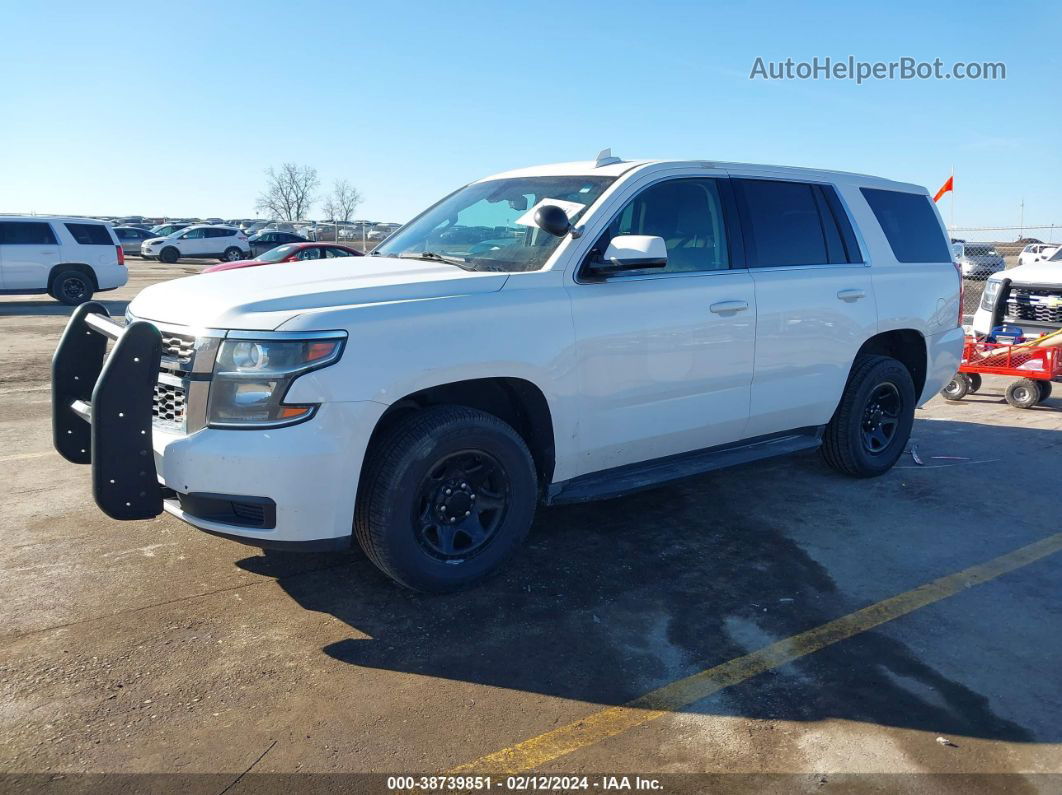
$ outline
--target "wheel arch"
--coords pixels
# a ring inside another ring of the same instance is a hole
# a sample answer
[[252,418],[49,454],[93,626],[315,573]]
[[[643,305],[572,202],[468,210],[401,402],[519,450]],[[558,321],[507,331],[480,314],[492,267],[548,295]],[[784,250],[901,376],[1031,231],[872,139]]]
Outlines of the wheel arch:
[[907,369],[914,383],[916,399],[920,401],[926,383],[928,359],[926,340],[922,333],[914,329],[907,328],[881,332],[867,339],[860,348],[852,365],[863,355],[885,355],[900,361]]
[[527,444],[533,458],[541,490],[552,481],[556,460],[556,448],[552,413],[546,396],[538,385],[526,379],[515,377],[489,377],[463,380],[431,386],[408,394],[392,403],[377,422],[368,444],[369,453],[362,467],[364,473],[375,443],[397,422],[419,410],[438,405],[458,405],[481,410],[498,418],[512,426]]
[[70,262],[66,262],[55,265],[50,269],[47,282],[47,289],[50,294],[53,288],[55,279],[59,273],[65,270],[74,270],[84,274],[90,279],[94,291],[99,291],[99,286],[95,272],[92,267],[84,263]]

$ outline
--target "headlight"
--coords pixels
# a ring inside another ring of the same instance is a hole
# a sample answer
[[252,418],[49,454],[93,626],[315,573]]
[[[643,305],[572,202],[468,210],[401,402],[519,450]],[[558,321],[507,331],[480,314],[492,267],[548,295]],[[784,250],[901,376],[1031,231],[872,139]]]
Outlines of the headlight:
[[1001,280],[989,279],[986,283],[981,300],[980,308],[991,311],[994,308],[997,296],[1001,286]]
[[333,336],[306,339],[260,340],[226,339],[219,348],[210,389],[208,409],[208,422],[211,427],[229,428],[238,427],[275,427],[294,424],[310,418],[319,404],[286,404],[282,401],[293,381],[303,374],[335,363],[340,357],[346,335],[338,332]]

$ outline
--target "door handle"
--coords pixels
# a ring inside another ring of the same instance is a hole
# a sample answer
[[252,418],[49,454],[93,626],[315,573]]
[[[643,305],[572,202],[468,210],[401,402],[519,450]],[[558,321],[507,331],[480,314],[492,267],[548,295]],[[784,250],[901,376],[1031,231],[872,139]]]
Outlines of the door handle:
[[854,288],[852,289],[844,289],[837,292],[837,298],[843,301],[850,302],[854,302],[865,297],[866,293],[861,289]]
[[712,313],[718,314],[735,313],[749,309],[747,301],[735,300],[730,301],[724,301],[711,304],[709,308]]

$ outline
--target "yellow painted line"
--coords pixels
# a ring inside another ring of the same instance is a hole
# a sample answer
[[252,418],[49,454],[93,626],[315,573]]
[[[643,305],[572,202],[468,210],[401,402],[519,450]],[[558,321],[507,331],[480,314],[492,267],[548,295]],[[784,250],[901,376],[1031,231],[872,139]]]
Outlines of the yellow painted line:
[[52,455],[54,451],[44,451],[46,452],[29,453],[0,456],[0,463],[12,461],[24,460],[38,458]]
[[1022,567],[1062,550],[1062,536],[1060,532],[989,561],[941,578],[747,654],[659,688],[622,705],[602,710],[576,721],[447,771],[447,775],[475,773],[512,774],[521,773],[689,706],[717,692],[810,654]]

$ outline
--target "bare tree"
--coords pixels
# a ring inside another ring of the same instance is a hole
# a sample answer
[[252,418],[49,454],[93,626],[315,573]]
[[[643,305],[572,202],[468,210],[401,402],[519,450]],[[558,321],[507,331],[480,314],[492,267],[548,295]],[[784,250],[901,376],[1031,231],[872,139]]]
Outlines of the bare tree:
[[287,221],[303,220],[316,199],[315,192],[320,183],[316,169],[309,166],[299,166],[293,163],[284,163],[278,171],[271,167],[265,171],[268,178],[266,190],[257,198],[256,207],[259,212],[267,212],[271,217]]
[[361,203],[362,198],[358,190],[349,184],[348,180],[337,180],[334,185],[332,194],[325,200],[322,210],[326,219],[338,222],[346,222],[350,221],[357,207]]

